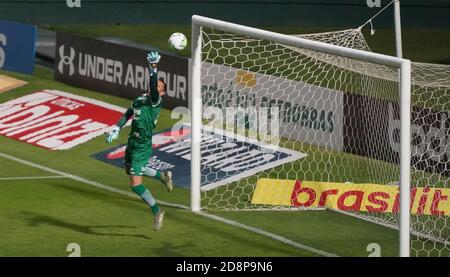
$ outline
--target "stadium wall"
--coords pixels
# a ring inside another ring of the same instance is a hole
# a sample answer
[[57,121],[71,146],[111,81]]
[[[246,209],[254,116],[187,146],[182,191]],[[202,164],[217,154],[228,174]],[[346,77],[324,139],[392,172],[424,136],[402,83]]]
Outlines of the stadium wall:
[[[165,0],[159,1],[153,0],[145,1],[81,0],[82,8],[68,8],[65,0],[55,1],[23,0],[25,1],[0,1],[0,19],[7,19],[42,25],[49,24],[189,24],[193,14],[206,16],[247,25],[268,26],[298,25],[307,26],[332,26],[337,28],[348,27],[354,27],[364,22],[381,8],[369,8],[366,4],[366,0],[319,0],[315,1],[303,0],[287,0],[283,1],[269,0],[253,0],[249,1],[231,0],[219,1],[209,0],[201,1],[183,0],[177,1]],[[445,0],[402,0],[402,26],[409,28],[431,28],[446,29],[450,28],[450,20],[448,16],[450,9],[450,2]],[[378,27],[393,27],[393,9],[389,9],[374,20]],[[382,5],[386,5],[391,0],[381,0]]]

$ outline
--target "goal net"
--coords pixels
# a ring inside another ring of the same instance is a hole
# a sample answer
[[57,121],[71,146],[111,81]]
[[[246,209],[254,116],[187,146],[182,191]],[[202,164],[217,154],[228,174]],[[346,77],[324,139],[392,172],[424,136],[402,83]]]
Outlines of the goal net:
[[[444,65],[413,62],[411,72],[411,139],[411,230],[413,236],[411,240],[411,255],[420,256],[450,256],[450,189],[449,185],[450,167],[450,121],[449,117],[450,105],[450,65]],[[383,126],[373,123],[364,126],[386,134],[385,144],[374,144],[368,143],[373,133],[365,131],[359,135],[363,136],[365,141],[362,147],[369,147],[371,153],[365,154],[365,150],[354,147],[348,152],[396,164],[399,146],[398,139],[399,121],[392,104],[387,108],[376,105],[366,105],[366,114],[373,113],[369,120],[384,121]],[[351,29],[342,31],[317,34],[297,35],[301,37],[366,51],[371,51],[360,29]],[[351,214],[370,221],[396,228],[398,224],[398,213],[364,213],[352,211]],[[391,72],[379,72],[382,80],[395,80]],[[391,184],[398,187],[398,182],[394,180]],[[362,73],[364,68],[360,68],[355,70]],[[370,89],[370,82],[366,82],[367,88]],[[371,75],[367,70],[364,74]]]
[[[399,223],[400,200],[399,193],[400,159],[400,66],[367,59],[296,46],[265,38],[203,26],[200,33],[201,43],[201,76],[202,139],[200,145],[201,167],[200,194],[202,210],[293,210],[330,209],[396,228]],[[448,229],[429,227],[439,221],[440,226],[446,226],[448,206],[431,203],[435,195],[443,199],[447,191],[436,192],[446,186],[445,165],[440,171],[424,156],[414,151],[431,151],[437,152],[446,150],[425,148],[420,145],[430,142],[426,135],[433,127],[438,132],[447,132],[439,125],[446,103],[439,105],[438,89],[426,89],[421,85],[421,91],[415,90],[414,100],[422,102],[422,106],[415,106],[412,112],[412,131],[424,136],[422,141],[413,137],[412,155],[422,159],[413,159],[413,184],[416,197],[412,210],[414,231],[440,243],[448,237]],[[307,39],[365,51],[370,50],[361,33],[354,30],[301,36]],[[418,122],[425,124],[427,130],[419,130]],[[443,209],[447,215],[435,215]],[[428,82],[427,76],[421,75],[423,82]],[[430,195],[426,200],[418,201],[425,195]],[[439,145],[445,146],[445,139]]]

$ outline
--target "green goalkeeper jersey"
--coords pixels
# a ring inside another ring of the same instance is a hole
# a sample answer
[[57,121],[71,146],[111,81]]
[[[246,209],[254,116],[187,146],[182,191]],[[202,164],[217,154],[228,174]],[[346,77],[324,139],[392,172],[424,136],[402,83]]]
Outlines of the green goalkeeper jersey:
[[130,137],[136,137],[142,142],[151,142],[153,131],[155,128],[161,110],[162,100],[157,90],[157,84],[158,80],[156,72],[150,75],[150,94],[144,94],[135,99],[124,115],[117,124],[121,129],[123,127],[131,116],[134,116],[131,127]]

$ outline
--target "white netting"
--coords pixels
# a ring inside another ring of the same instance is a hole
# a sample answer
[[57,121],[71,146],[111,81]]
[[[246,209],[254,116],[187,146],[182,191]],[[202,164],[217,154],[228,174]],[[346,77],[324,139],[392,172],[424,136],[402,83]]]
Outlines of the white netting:
[[[203,107],[212,115],[204,122],[223,128],[220,118],[226,118],[228,136],[222,132],[208,133],[202,144],[202,208],[215,210],[278,209],[313,209],[327,207],[382,224],[394,227],[398,225],[398,204],[395,197],[398,187],[399,118],[398,71],[393,68],[280,44],[269,41],[204,28],[202,32],[202,87]],[[448,117],[449,106],[450,66],[412,63],[412,127],[413,131],[412,152],[412,186],[416,188],[412,219],[412,229],[415,236],[412,242],[412,255],[449,255],[449,206],[446,200],[449,173],[447,140],[450,124]],[[301,37],[356,49],[371,51],[359,28],[335,32],[305,35]],[[260,117],[261,108],[278,108],[276,115],[266,116],[274,120],[279,119],[279,128],[275,131],[271,121]],[[306,192],[300,189],[309,186],[318,194],[316,204],[304,205]],[[255,134],[261,133],[261,127],[278,132],[280,140],[268,140]],[[364,202],[358,203],[358,193],[339,202],[342,193],[350,191],[363,191]],[[338,189],[334,199],[331,193],[325,205],[318,204],[324,191]],[[269,150],[275,144],[281,147],[276,151]],[[227,108],[240,109],[230,113]],[[257,140],[244,142],[250,137]],[[232,135],[237,133],[241,135],[237,138]]]
[[[446,65],[412,62],[412,68],[412,130],[412,177],[411,184],[413,188],[412,196],[414,196],[413,209],[423,206],[423,210],[429,209],[432,214],[412,215],[412,232],[418,237],[413,237],[411,250],[411,254],[420,255],[449,255],[450,241],[450,222],[447,197],[448,193],[444,191],[441,196],[436,190],[421,203],[421,199],[413,189],[427,187],[436,189],[449,188],[450,166],[448,162],[450,158],[450,122],[448,118],[450,107],[450,66]],[[371,51],[359,29],[353,29],[334,33],[306,35],[298,35],[302,37],[352,48]],[[380,219],[378,214],[371,214],[368,218],[397,227],[399,217],[395,216]],[[377,72],[376,76],[390,81],[394,76],[389,72]],[[353,67],[352,70],[369,74],[364,68]],[[444,215],[438,214],[442,210],[446,211]],[[432,211],[433,206],[437,206]]]

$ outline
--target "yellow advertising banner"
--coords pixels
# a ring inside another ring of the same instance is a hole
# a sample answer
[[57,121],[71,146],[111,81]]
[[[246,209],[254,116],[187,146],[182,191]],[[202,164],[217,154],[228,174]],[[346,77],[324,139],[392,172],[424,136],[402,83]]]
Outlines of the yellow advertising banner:
[[[316,208],[321,207],[347,211],[360,211],[386,213],[399,213],[399,191],[398,186],[366,183],[342,183],[322,182],[295,180],[283,180],[262,178],[258,180],[255,191],[252,197],[251,204],[264,204],[269,205]],[[411,189],[411,214],[424,215],[450,216],[450,189],[423,187],[416,187]]]

